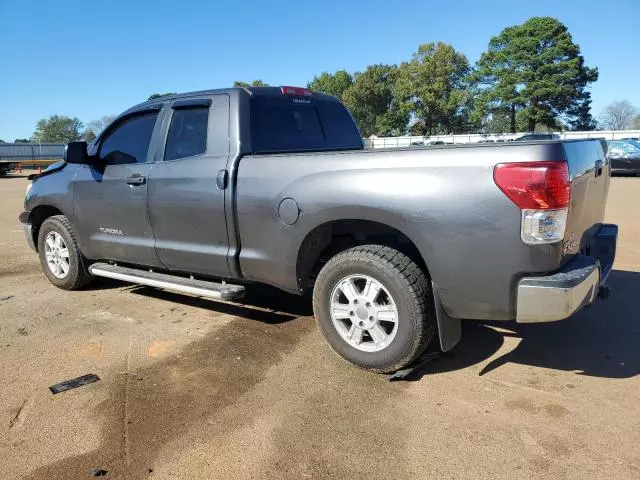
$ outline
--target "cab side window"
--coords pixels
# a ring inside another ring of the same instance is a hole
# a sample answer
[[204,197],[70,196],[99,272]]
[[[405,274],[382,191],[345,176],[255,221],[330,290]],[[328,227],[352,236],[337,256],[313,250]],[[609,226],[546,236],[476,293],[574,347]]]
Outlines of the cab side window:
[[125,120],[110,131],[100,145],[99,156],[103,163],[109,165],[117,165],[137,163],[146,163],[147,156],[152,135],[159,112],[150,112],[144,114],[129,118]]
[[165,160],[172,160],[204,154],[206,150],[207,138],[207,131],[209,112],[209,107],[195,107],[193,108],[175,109],[172,116],[167,138],[165,152]]

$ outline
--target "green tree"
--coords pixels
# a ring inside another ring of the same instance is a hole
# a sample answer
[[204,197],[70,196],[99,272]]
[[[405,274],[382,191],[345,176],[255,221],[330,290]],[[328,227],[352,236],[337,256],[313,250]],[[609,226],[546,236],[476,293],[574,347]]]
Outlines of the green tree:
[[342,99],[344,92],[353,85],[353,78],[351,74],[344,70],[339,70],[333,74],[326,72],[321,73],[319,76],[315,76],[311,82],[307,85],[311,90],[328,94],[336,97]]
[[269,86],[268,84],[263,81],[259,79],[257,79],[250,83],[249,83],[242,81],[237,80],[233,82],[233,87],[265,87]]
[[4,140],[0,139],[0,144],[2,144],[6,143]]
[[508,112],[500,111],[495,111],[488,116],[484,121],[484,128],[482,129],[483,133],[488,133],[492,134],[505,133],[510,131],[510,118]]
[[479,87],[481,99],[478,103],[479,108],[485,108],[487,112],[506,109],[509,113],[512,133],[516,131],[516,117],[518,113],[524,116],[528,131],[534,131],[537,124],[552,125],[564,117],[575,128],[593,124],[589,111],[591,99],[586,87],[598,78],[598,69],[586,67],[578,45],[574,43],[565,25],[552,17],[533,17],[521,25],[508,27],[490,41],[488,51],[482,54],[472,78]]
[[95,139],[116,117],[113,115],[108,115],[100,118],[101,119],[91,121],[87,123],[86,127],[83,133],[83,139],[89,143]]
[[153,94],[148,97],[148,100],[153,100],[161,98],[168,96],[176,95],[177,94],[172,92],[169,92],[161,94],[155,93]]
[[82,122],[76,117],[69,117],[57,115],[53,115],[46,119],[42,119],[38,121],[32,140],[39,143],[67,143],[81,139],[81,133],[83,126]]
[[25,138],[19,139],[21,138],[16,138],[13,143],[31,143],[31,140]]
[[399,108],[394,92],[398,74],[398,67],[394,65],[380,65],[368,66],[365,71],[354,74],[353,79],[353,84],[343,91],[342,98],[345,105],[351,112],[363,136],[367,137],[373,134],[378,135],[399,135],[405,133],[408,120],[408,114]]
[[584,91],[581,98],[576,101],[574,105],[569,108],[564,118],[566,121],[566,125],[570,130],[579,131],[589,131],[597,129],[598,125],[591,113],[591,96],[590,92]]
[[450,45],[439,42],[420,45],[410,62],[405,62],[400,66],[395,90],[395,94],[404,112],[413,118],[412,132],[416,134],[429,135],[433,134],[459,132],[466,129],[470,96],[467,86],[466,79],[470,69],[469,63],[465,55],[457,51]]
[[634,129],[640,129],[640,114],[635,120],[634,125]]

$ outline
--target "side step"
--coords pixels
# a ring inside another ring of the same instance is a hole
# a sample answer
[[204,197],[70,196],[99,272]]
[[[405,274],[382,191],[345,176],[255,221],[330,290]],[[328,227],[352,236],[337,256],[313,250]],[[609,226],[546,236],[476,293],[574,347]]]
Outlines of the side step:
[[225,284],[193,279],[145,270],[114,265],[106,263],[94,263],[89,268],[90,274],[148,286],[161,288],[220,300],[231,300],[242,298],[245,293],[245,287],[240,285]]

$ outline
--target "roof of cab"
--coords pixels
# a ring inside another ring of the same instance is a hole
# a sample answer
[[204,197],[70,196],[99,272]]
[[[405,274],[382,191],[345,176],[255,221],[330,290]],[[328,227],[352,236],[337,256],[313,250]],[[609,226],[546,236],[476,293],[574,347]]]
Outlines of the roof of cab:
[[[250,87],[233,87],[229,88],[205,90],[189,92],[164,96],[143,102],[132,107],[123,112],[120,116],[148,107],[180,99],[201,96],[220,94],[225,94],[236,95],[241,93],[245,93],[251,96],[272,96],[283,95],[282,91],[280,86],[258,87],[248,86]],[[318,92],[313,92],[314,97],[326,100],[332,100],[339,101],[336,97]]]

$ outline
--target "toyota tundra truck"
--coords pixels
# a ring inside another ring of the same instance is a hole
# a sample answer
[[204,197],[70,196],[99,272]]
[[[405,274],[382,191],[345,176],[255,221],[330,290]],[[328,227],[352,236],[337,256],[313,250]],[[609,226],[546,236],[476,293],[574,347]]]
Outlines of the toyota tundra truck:
[[81,289],[98,276],[225,301],[240,299],[253,282],[268,284],[296,295],[310,293],[318,329],[336,353],[355,365],[378,372],[393,372],[412,363],[431,343],[445,351],[457,344],[464,319],[515,321],[523,324],[564,320],[602,294],[616,253],[617,226],[602,223],[611,174],[603,143],[597,140],[560,140],[368,150],[349,112],[336,98],[299,87],[225,88],[170,96],[139,104],[120,115],[90,145],[77,141],[67,146],[64,162],[36,176],[28,187],[21,219],[29,245],[37,252],[45,275],[57,287],[69,290]]

